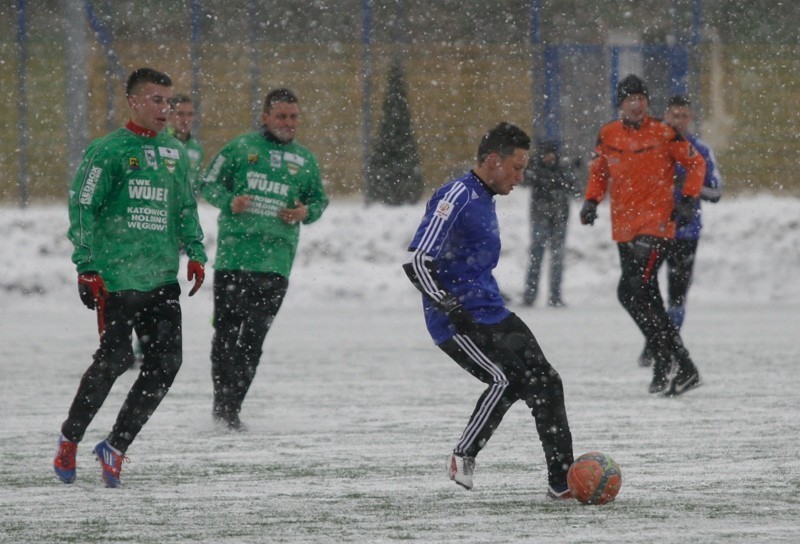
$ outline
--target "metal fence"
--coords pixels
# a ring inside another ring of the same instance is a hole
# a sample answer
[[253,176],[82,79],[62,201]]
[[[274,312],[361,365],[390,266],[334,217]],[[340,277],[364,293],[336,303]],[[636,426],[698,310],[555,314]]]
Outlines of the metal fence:
[[124,122],[127,111],[121,88],[128,71],[147,64],[171,73],[179,92],[188,92],[198,100],[197,133],[210,156],[235,134],[254,128],[262,95],[272,86],[287,85],[299,92],[305,116],[299,138],[317,153],[332,193],[358,193],[363,185],[363,169],[383,94],[388,58],[399,51],[405,61],[412,112],[426,182],[433,187],[471,160],[479,133],[502,118],[530,129],[534,136],[562,139],[566,153],[587,160],[599,125],[614,117],[613,88],[619,78],[634,70],[644,76],[652,91],[651,113],[659,116],[669,93],[687,90],[699,106],[700,132],[708,127],[729,186],[798,190],[800,183],[793,174],[798,157],[798,114],[792,105],[800,60],[796,44],[722,45],[702,22],[701,0],[644,1],[626,4],[625,28],[591,27],[598,13],[615,22],[617,2],[589,3],[547,0],[509,0],[490,5],[476,0],[322,0],[314,2],[267,0],[180,0],[168,5],[154,0],[20,0],[0,6],[0,116],[5,120],[0,135],[0,203],[65,197],[66,187],[86,143]]

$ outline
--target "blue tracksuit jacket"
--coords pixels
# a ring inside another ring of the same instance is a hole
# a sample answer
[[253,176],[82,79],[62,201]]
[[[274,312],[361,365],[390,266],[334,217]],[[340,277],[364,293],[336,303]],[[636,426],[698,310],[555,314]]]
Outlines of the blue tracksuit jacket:
[[496,281],[492,273],[498,262],[501,248],[498,221],[495,208],[494,193],[471,171],[463,176],[447,183],[438,189],[427,204],[424,216],[409,247],[410,260],[423,292],[423,306],[428,330],[437,345],[451,338],[455,333],[445,313],[435,304],[448,294],[454,295],[478,323],[491,324],[500,322],[510,314],[505,304]]
[[[686,139],[693,145],[706,161],[706,172],[700,198],[696,203],[694,220],[676,231],[675,238],[685,240],[699,240],[702,227],[700,199],[712,202],[716,202],[720,199],[723,181],[713,153],[709,146],[695,135],[686,135]],[[676,202],[682,198],[682,187],[685,176],[685,170],[677,163],[675,169],[675,177],[676,181],[675,194]]]

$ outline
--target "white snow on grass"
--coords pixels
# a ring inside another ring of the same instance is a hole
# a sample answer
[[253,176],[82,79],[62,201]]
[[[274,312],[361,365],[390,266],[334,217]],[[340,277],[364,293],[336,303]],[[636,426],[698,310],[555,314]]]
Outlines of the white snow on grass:
[[[443,466],[483,387],[433,346],[424,328],[418,295],[401,271],[405,248],[422,214],[422,204],[394,209],[335,199],[319,223],[305,227],[287,299],[266,341],[264,357],[241,416],[251,431],[238,434],[216,431],[211,422],[210,346],[211,278],[194,298],[184,296],[184,365],[170,393],[129,450],[120,489],[103,489],[91,448],[107,435],[135,373],[122,375],[79,446],[77,482],[68,486],[57,481],[51,469],[58,430],[97,342],[94,316],[78,300],[64,205],[0,208],[0,300],[4,312],[0,337],[0,414],[0,542],[258,543],[263,542],[701,542],[797,542],[800,538],[800,462],[796,453],[800,434],[800,281],[800,200],[761,195],[727,199],[705,208],[705,236],[701,242],[683,337],[702,373],[704,386],[679,398],[667,399],[646,394],[650,371],[636,367],[642,337],[615,298],[619,267],[604,204],[595,227],[580,226],[573,208],[564,290],[567,309],[518,308],[529,242],[526,189],[497,199],[504,245],[498,279],[564,379],[576,455],[596,449],[611,454],[623,469],[623,486],[616,502],[599,507],[547,501],[543,456],[530,415],[523,404],[515,405],[477,460],[474,491],[467,492],[447,480]],[[201,216],[213,256],[216,211],[202,204]]]

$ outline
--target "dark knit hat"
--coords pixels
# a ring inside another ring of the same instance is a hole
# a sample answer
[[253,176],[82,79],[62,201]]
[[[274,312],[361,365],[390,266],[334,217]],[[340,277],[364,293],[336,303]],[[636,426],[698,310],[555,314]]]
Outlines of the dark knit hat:
[[542,156],[548,153],[553,153],[558,155],[560,146],[558,141],[554,140],[540,140],[538,143],[538,152],[540,156]]
[[691,102],[687,95],[674,95],[669,98],[667,103],[667,107],[677,106],[678,107],[691,107]]
[[632,74],[620,81],[617,87],[617,106],[619,107],[625,98],[631,95],[638,94],[642,94],[649,100],[649,95],[647,87],[644,81],[636,75]]

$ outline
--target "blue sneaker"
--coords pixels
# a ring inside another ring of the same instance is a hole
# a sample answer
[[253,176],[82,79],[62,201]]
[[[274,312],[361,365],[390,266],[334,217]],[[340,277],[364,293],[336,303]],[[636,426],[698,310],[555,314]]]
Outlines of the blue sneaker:
[[108,440],[104,440],[96,445],[93,452],[97,457],[102,467],[102,479],[106,486],[110,488],[115,488],[120,486],[120,472],[123,461],[128,461],[128,458],[121,452],[109,444]]
[[63,482],[67,484],[74,482],[76,475],[76,458],[78,443],[67,440],[63,435],[59,437],[57,450],[54,462],[54,470],[58,478]]

